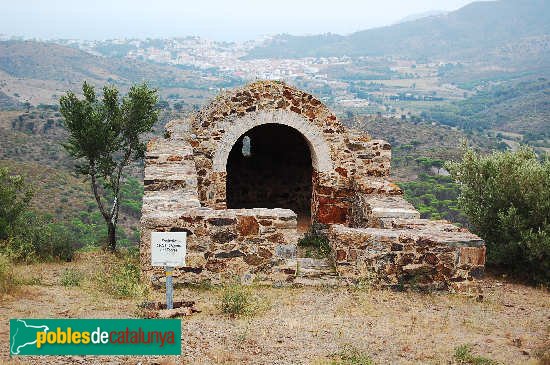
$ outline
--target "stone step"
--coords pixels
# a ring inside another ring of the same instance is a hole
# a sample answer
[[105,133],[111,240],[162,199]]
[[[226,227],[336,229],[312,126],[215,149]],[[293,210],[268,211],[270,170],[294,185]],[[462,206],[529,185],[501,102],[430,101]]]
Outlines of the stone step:
[[320,259],[312,258],[296,258],[297,266],[297,277],[303,277],[316,278],[328,276],[335,276],[336,274],[334,267],[331,263],[329,259],[325,258]]
[[328,275],[317,277],[296,277],[292,283],[293,286],[324,287],[337,287],[343,285],[345,285],[345,281],[341,278],[334,274],[332,275]]
[[370,227],[380,228],[390,219],[420,219],[420,213],[408,202],[401,196],[390,196],[374,194],[358,194],[352,204],[352,219],[351,226],[363,228]]

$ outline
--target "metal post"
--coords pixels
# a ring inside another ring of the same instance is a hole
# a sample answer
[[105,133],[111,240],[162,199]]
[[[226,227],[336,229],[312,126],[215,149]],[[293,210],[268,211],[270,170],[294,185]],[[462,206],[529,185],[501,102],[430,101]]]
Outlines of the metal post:
[[166,299],[167,309],[173,309],[173,289],[172,272],[174,268],[172,267],[167,266],[165,267],[166,277]]

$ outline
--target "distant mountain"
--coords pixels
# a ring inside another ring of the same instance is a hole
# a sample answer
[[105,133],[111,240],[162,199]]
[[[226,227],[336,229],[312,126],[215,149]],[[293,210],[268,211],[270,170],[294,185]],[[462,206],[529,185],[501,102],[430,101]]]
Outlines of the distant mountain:
[[[332,34],[313,36],[300,36],[282,35],[276,37],[266,44],[255,48],[250,51],[246,58],[289,58],[331,56],[375,56],[394,55],[420,59],[459,60],[463,59],[484,61],[485,55],[492,51],[499,57],[498,49],[518,43],[523,43],[527,39],[534,40],[550,35],[550,0],[501,0],[497,1],[472,3],[456,11],[438,16],[427,17],[394,25],[357,32],[347,36],[341,36]],[[544,54],[540,57],[546,57],[547,63],[550,47],[549,42],[543,42]]]
[[439,16],[447,14],[448,12],[440,10],[430,10],[432,11],[421,12],[423,13],[412,14],[398,21],[396,24],[404,23],[406,22],[418,20],[423,18],[430,17]]

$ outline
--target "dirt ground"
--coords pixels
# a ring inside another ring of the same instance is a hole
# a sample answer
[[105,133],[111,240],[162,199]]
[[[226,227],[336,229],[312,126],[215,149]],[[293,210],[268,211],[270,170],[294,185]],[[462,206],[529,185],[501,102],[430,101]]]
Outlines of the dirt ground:
[[[91,272],[100,265],[99,258],[82,257],[72,264],[39,264],[17,268],[17,273],[27,281],[18,291],[0,301],[0,363],[59,364],[63,363],[126,364],[322,364],[362,362],[335,362],[335,355],[349,347],[371,359],[376,364],[452,364],[455,347],[466,344],[471,345],[472,353],[505,364],[544,364],[538,358],[542,350],[550,348],[550,295],[548,291],[489,277],[482,282],[483,299],[445,293],[396,292],[382,289],[313,287],[291,288],[251,287],[250,291],[258,308],[255,314],[233,318],[221,312],[219,306],[222,287],[181,288],[176,290],[175,299],[195,300],[201,312],[182,319],[182,355],[177,357],[25,357],[9,358],[9,318],[125,318],[139,316],[138,304],[143,298],[117,299],[97,290],[91,281]],[[76,287],[61,286],[59,279],[63,270],[68,267],[78,270],[86,275],[81,285]],[[163,300],[163,291],[154,291],[148,294],[148,299]]]

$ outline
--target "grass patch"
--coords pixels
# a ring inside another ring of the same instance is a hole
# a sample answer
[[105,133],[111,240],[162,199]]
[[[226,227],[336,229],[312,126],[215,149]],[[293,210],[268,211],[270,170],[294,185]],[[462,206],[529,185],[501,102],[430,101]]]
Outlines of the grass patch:
[[43,282],[42,277],[38,276],[33,276],[29,278],[26,278],[18,279],[18,282],[23,285],[28,285],[32,286],[39,285],[43,285]]
[[230,285],[227,285],[222,288],[219,303],[219,308],[222,313],[230,315],[231,317],[244,316],[251,316],[256,314],[269,306],[267,300],[253,293],[250,287],[239,284],[234,284]]
[[456,347],[453,358],[459,364],[484,365],[498,365],[499,363],[494,360],[480,356],[473,355],[472,352],[471,345],[466,344]]
[[0,254],[0,294],[10,294],[14,292],[16,288],[18,283],[15,277],[12,264],[10,260],[6,255]]
[[81,282],[83,278],[83,274],[79,271],[75,269],[67,268],[68,269],[64,269],[61,275],[60,279],[60,283],[62,286],[69,287],[80,286]]
[[321,233],[313,226],[309,231],[305,233],[303,237],[299,240],[298,245],[303,251],[303,255],[306,257],[317,258],[324,258],[328,257],[331,251],[330,244],[328,239],[325,235]]
[[539,349],[535,354],[538,359],[540,364],[550,364],[550,348],[546,347]]
[[141,269],[139,263],[139,253],[132,250],[124,250],[116,255],[106,256],[104,261],[102,270],[96,275],[96,281],[100,286],[100,290],[118,299],[130,299],[128,298],[138,299],[147,297],[148,291],[148,287],[141,279]]
[[332,356],[330,364],[335,365],[374,365],[374,363],[370,356],[354,347],[349,345],[344,347],[342,350]]

